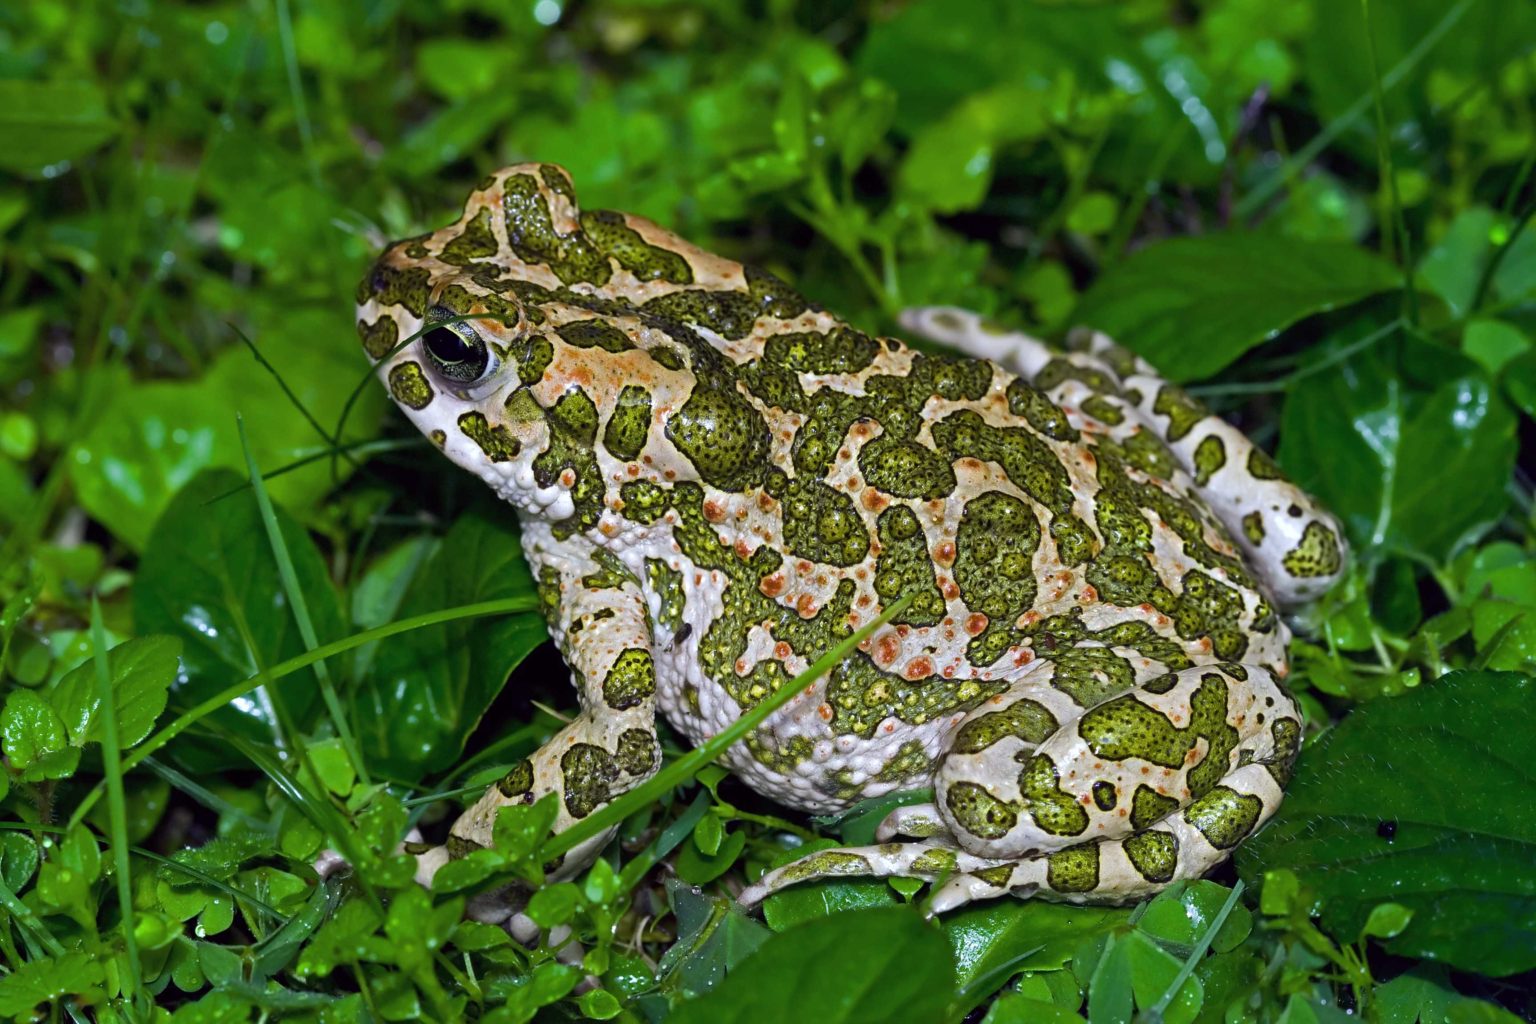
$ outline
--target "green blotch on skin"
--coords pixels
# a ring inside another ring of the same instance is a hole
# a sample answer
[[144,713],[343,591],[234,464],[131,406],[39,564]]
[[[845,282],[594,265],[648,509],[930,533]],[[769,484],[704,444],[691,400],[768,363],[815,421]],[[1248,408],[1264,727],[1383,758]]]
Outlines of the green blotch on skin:
[[525,758],[516,765],[501,779],[496,784],[498,791],[503,797],[512,798],[529,793],[532,788],[534,779],[532,763],[529,759]]
[[1021,379],[1017,379],[1008,386],[1006,394],[1010,412],[1025,419],[1040,433],[1054,440],[1065,442],[1077,441],[1080,433],[1071,425],[1065,412],[1041,391]]
[[1341,563],[1340,545],[1334,531],[1320,521],[1314,520],[1306,526],[1299,544],[1283,556],[1282,563],[1289,575],[1301,578],[1330,576],[1339,570]]
[[526,346],[517,361],[517,372],[519,380],[524,386],[530,386],[539,382],[553,359],[554,353],[553,345],[545,336],[534,336],[527,341]]
[[682,625],[685,601],[682,572],[671,568],[666,562],[659,559],[646,559],[645,566],[649,588],[660,598],[660,611],[657,617],[657,623],[674,636]]
[[485,845],[465,837],[450,833],[445,843],[445,847],[450,860],[456,860],[461,859],[478,850],[487,849]]
[[614,211],[598,210],[583,212],[580,216],[581,227],[595,246],[642,282],[661,280],[677,284],[691,284],[694,279],[691,266],[681,254],[650,244],[629,226],[624,215]]
[[928,501],[948,496],[956,488],[956,479],[951,462],[919,441],[914,440],[902,441],[881,436],[865,444],[860,451],[858,462],[867,484],[895,497]]
[[657,345],[647,351],[652,360],[667,369],[676,372],[682,370],[684,366],[684,359],[677,349],[664,345]]
[[1081,405],[1082,410],[1089,415],[1101,422],[1111,426],[1119,426],[1124,420],[1124,412],[1119,406],[1099,395],[1093,395],[1086,399]]
[[566,342],[575,348],[596,348],[612,353],[619,353],[635,348],[634,343],[626,333],[609,323],[599,319],[587,319],[566,324],[555,329],[557,334]]
[[586,743],[576,743],[562,756],[561,761],[564,803],[569,814],[574,818],[583,818],[610,800],[613,793],[613,783],[620,777],[620,767],[613,755],[601,747]]
[[1178,808],[1178,801],[1172,797],[1161,794],[1147,784],[1139,784],[1133,795],[1130,821],[1133,828],[1139,830],[1145,829],[1154,824]]
[[944,849],[933,849],[925,852],[912,862],[911,870],[915,875],[936,877],[954,872],[957,861],[957,856],[953,851]]
[[707,328],[729,340],[738,340],[750,333],[759,317],[791,319],[811,308],[807,301],[781,280],[758,268],[748,266],[743,268],[747,287],[745,291],[729,290],[686,289],[649,300],[641,308],[647,313]]
[[996,490],[979,495],[965,505],[956,535],[954,577],[968,608],[987,616],[987,628],[969,643],[966,656],[974,664],[991,664],[1018,640],[1014,622],[1034,605],[1037,589],[1032,561],[1040,540],[1040,528],[1033,510],[1020,499]]
[[1096,806],[1102,811],[1111,811],[1117,806],[1118,796],[1116,787],[1113,783],[1106,781],[1097,781],[1092,784],[1091,791],[1092,798]]
[[1005,682],[954,681],[935,674],[919,680],[909,680],[903,675],[882,670],[864,652],[857,652],[832,671],[826,690],[827,699],[834,709],[833,727],[839,732],[849,732],[866,737],[872,735],[882,722],[892,717],[916,725],[960,711],[967,711],[1007,687]]
[[1241,522],[1244,535],[1250,543],[1256,546],[1262,543],[1266,534],[1266,529],[1262,513],[1257,510],[1244,516]]
[[620,488],[620,496],[622,504],[621,513],[625,518],[643,525],[654,523],[664,515],[670,503],[670,496],[664,488],[650,481],[638,480],[624,483]]
[[1196,484],[1203,487],[1209,482],[1213,475],[1225,466],[1227,457],[1225,444],[1219,436],[1211,433],[1197,445],[1194,455],[1195,476]]
[[1163,441],[1152,430],[1138,429],[1135,433],[1123,440],[1124,460],[1148,475],[1160,480],[1170,480],[1180,465]]
[[804,332],[769,336],[764,343],[763,362],[799,373],[818,374],[853,374],[869,367],[878,351],[878,344],[866,334],[840,325],[828,333]]
[[616,753],[616,761],[623,771],[633,776],[646,776],[652,773],[658,765],[660,752],[655,739],[650,733],[642,729],[631,729],[621,733]]
[[1172,834],[1161,831],[1147,831],[1131,836],[1123,841],[1123,848],[1133,867],[1149,882],[1162,884],[1173,880],[1177,866],[1177,841]]
[[1250,475],[1259,480],[1285,480],[1284,474],[1272,458],[1266,452],[1254,446],[1250,450],[1247,462],[1247,469]]
[[1199,571],[1191,570],[1182,578],[1183,589],[1171,607],[1163,609],[1172,617],[1177,633],[1188,641],[1207,636],[1211,639],[1213,653],[1222,660],[1237,661],[1247,651],[1248,635],[1239,625],[1244,611],[1243,600],[1238,591]]
[[1188,434],[1200,421],[1209,415],[1209,410],[1200,402],[1192,398],[1179,387],[1167,385],[1160,389],[1154,401],[1153,413],[1169,416],[1169,423],[1165,434],[1170,441],[1178,441]]
[[937,625],[944,616],[946,605],[938,586],[925,535],[915,514],[906,506],[894,505],[887,508],[876,521],[880,547],[873,584],[876,595],[886,604],[908,594],[916,595],[906,611],[892,621],[917,626]]
[[503,210],[509,244],[518,257],[531,264],[546,264],[565,286],[580,282],[599,286],[606,285],[612,276],[612,269],[607,256],[596,247],[582,230],[578,230],[569,235],[560,235],[554,227],[548,201],[541,192],[539,184],[531,175],[519,174],[508,177],[503,184]]
[[1271,733],[1274,745],[1274,752],[1266,767],[1278,784],[1283,787],[1289,782],[1297,753],[1300,745],[1301,727],[1299,722],[1290,718],[1277,718],[1271,724]]
[[1047,834],[1059,836],[1082,834],[1089,824],[1088,814],[1074,797],[1060,789],[1059,772],[1054,762],[1046,755],[1036,755],[1026,760],[1018,778],[1018,785],[1026,806],[1037,827]]
[[1058,729],[1059,723],[1045,706],[1029,698],[1021,698],[1003,709],[978,715],[965,723],[955,736],[951,749],[953,753],[968,754],[980,753],[1006,737],[1016,737],[1037,746]]
[[650,652],[639,648],[630,648],[621,652],[613,663],[603,681],[603,699],[610,707],[621,710],[639,706],[654,696],[656,683],[654,664]]
[[[562,196],[569,201],[574,202],[575,198],[573,185],[568,176],[558,165],[550,164],[541,164],[538,169],[540,178],[549,192]],[[487,188],[495,178],[488,178],[479,188]]]
[[374,360],[379,360],[388,354],[399,342],[398,327],[393,317],[387,314],[381,314],[378,319],[371,324],[359,320],[358,328],[361,341],[367,355]]
[[1062,893],[1085,893],[1093,891],[1099,884],[1100,859],[1098,842],[1088,842],[1057,851],[1047,857],[1047,884],[1052,890]]
[[820,481],[795,478],[790,482],[782,504],[784,549],[792,556],[840,567],[852,566],[863,560],[869,551],[868,531],[850,496]]
[[767,423],[753,406],[733,390],[705,386],[702,382],[697,384],[686,402],[666,420],[665,435],[693,465],[704,482],[727,491],[744,491],[760,483],[767,462],[769,435]]
[[613,456],[622,461],[632,461],[637,459],[646,442],[652,416],[651,394],[646,389],[637,385],[626,385],[618,394],[613,411],[604,432],[604,445]]
[[400,305],[419,318],[425,315],[430,296],[430,276],[425,268],[415,266],[404,269],[396,269],[385,262],[387,252],[358,286],[357,299],[359,305],[371,298],[381,305]]
[[959,780],[948,787],[945,799],[946,805],[957,826],[982,839],[998,839],[1009,833],[1017,824],[1017,812],[1007,803],[999,800],[980,785]]
[[1258,797],[1240,793],[1228,787],[1222,786],[1214,789],[1192,803],[1184,813],[1186,821],[1198,829],[1216,849],[1228,850],[1234,848],[1253,831],[1263,810],[1263,803]]
[[[592,552],[592,559],[598,563],[599,569],[582,577],[580,581],[583,587],[593,590],[610,589],[619,589],[638,582],[630,571],[617,556],[607,549],[598,548]],[[610,608],[602,617],[609,617],[612,613]]]
[[1098,757],[1118,761],[1135,757],[1165,768],[1182,769],[1198,738],[1204,738],[1209,746],[1203,759],[1187,773],[1187,786],[1196,798],[1211,789],[1228,771],[1231,752],[1238,746],[1238,731],[1227,723],[1229,691],[1227,681],[1214,672],[1205,674],[1190,699],[1189,725],[1178,727],[1162,713],[1143,702],[1133,693],[1106,702],[1086,712],[1079,723],[1079,733]]
[[1081,707],[1092,707],[1111,697],[1129,690],[1134,684],[1134,670],[1128,660],[1105,647],[1074,647],[1057,655],[1051,685],[1070,696]]
[[484,415],[478,412],[469,412],[459,418],[458,425],[462,433],[476,443],[491,462],[505,462],[515,458],[522,446],[504,425],[498,424],[493,427]]
[[443,262],[463,266],[474,260],[494,256],[499,249],[492,229],[490,209],[482,208],[476,216],[467,224],[462,232],[450,240],[443,248],[438,258]]
[[534,459],[532,466],[536,483],[541,487],[553,486],[567,469],[573,471],[575,478],[571,491],[574,508],[572,517],[555,527],[557,537],[594,526],[600,516],[604,486],[593,450],[598,420],[595,404],[583,389],[575,388],[561,396],[546,413],[549,429],[549,446]]
[[536,582],[536,591],[539,599],[540,609],[548,623],[553,627],[558,622],[561,593],[561,581],[559,571],[552,566],[546,565],[539,569]]
[[970,873],[975,877],[997,889],[1006,887],[1013,873],[1013,867],[1009,865],[999,865],[992,867],[976,870]]
[[856,854],[835,850],[829,850],[808,856],[783,868],[778,880],[786,884],[822,877],[871,874],[873,869],[865,858]]
[[1065,358],[1057,357],[1050,360],[1035,377],[1033,384],[1039,391],[1048,392],[1070,379],[1079,381],[1093,391],[1104,395],[1115,396],[1119,394],[1118,384],[1107,372],[1093,367],[1081,365]]
[[411,409],[418,410],[425,408],[433,399],[434,391],[419,364],[413,361],[403,361],[392,366],[388,375],[389,388],[395,399]]
[[883,764],[875,779],[881,782],[893,783],[925,776],[931,768],[933,763],[920,741],[912,740],[901,745],[895,754]]

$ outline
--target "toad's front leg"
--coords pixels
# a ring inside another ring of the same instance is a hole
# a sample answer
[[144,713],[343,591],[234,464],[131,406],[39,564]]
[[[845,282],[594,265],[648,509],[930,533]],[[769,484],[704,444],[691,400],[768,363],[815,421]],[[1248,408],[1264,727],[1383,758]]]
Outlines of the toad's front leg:
[[[555,736],[496,783],[452,825],[445,852],[422,858],[428,873],[442,862],[491,845],[496,814],[505,805],[533,803],[550,792],[559,797],[555,831],[563,830],[653,775],[660,762],[655,730],[655,675],[647,610],[639,583],[619,561],[580,537],[558,542],[538,523],[525,528],[524,538],[553,636],[571,670],[581,707],[580,713]],[[587,866],[611,837],[611,829],[567,852],[553,876],[567,877]]]

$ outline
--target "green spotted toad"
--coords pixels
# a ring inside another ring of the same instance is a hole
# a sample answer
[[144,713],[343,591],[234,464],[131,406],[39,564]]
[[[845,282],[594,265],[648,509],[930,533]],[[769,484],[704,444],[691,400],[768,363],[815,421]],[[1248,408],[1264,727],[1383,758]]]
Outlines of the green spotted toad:
[[[563,829],[657,771],[656,711],[694,743],[719,731],[901,595],[915,595],[906,610],[725,756],[730,769],[762,794],[804,812],[827,814],[890,791],[932,788],[934,800],[891,813],[877,846],[818,852],[769,874],[741,895],[747,904],[801,880],[830,875],[911,876],[936,882],[935,911],[1007,893],[1079,902],[1128,902],[1209,870],[1276,810],[1300,739],[1299,710],[1284,688],[1289,632],[1277,612],[1321,594],[1340,574],[1346,554],[1337,524],[1240,433],[1101,334],[1078,332],[1063,353],[954,309],[915,309],[902,320],[907,330],[966,353],[936,356],[856,330],[768,273],[704,251],[639,216],[581,209],[561,167],[525,163],[481,181],[454,225],[389,247],[357,293],[361,342],[400,408],[450,460],[481,478],[519,514],[524,546],[582,711],[543,747],[508,773],[453,825],[445,857],[488,844],[498,808],[557,793]],[[606,835],[572,851],[556,874],[571,874],[597,855]]]

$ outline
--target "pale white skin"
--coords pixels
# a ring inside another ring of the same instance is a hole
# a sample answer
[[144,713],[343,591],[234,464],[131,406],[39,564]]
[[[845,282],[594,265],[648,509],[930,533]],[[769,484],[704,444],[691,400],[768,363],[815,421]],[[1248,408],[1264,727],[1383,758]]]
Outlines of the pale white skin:
[[[1314,598],[1343,570],[1338,526],[1240,434],[1101,335],[1081,335],[1067,354],[954,309],[910,310],[902,326],[990,364],[937,362],[887,338],[874,343],[770,280],[631,215],[582,215],[563,173],[526,164],[487,178],[456,225],[389,250],[358,305],[365,342],[405,414],[456,463],[479,476],[519,514],[525,551],[549,603],[551,633],[572,668],[582,712],[453,825],[460,848],[487,844],[499,808],[556,792],[564,828],[654,772],[656,710],[693,742],[714,734],[829,647],[830,628],[853,628],[878,612],[882,577],[928,593],[933,616],[886,627],[862,646],[856,671],[816,681],[724,759],[747,784],[789,807],[826,814],[892,791],[934,788],[934,801],[891,814],[875,847],[821,853],[769,874],[741,895],[750,904],[783,885],[830,874],[908,875],[939,882],[935,910],[1006,893],[1097,903],[1132,900],[1208,870],[1275,810],[1299,735],[1299,715],[1282,686],[1289,633],[1272,609]],[[821,393],[867,410],[838,421],[825,463],[806,462],[798,443],[817,427],[806,397]],[[868,545],[845,558],[826,545],[854,518]],[[436,317],[479,317],[453,329],[477,355],[461,359]],[[560,875],[591,862],[606,834],[569,854]],[[998,566],[1028,566],[1018,588],[996,586]],[[910,468],[875,478],[893,442]],[[803,513],[823,516],[808,533],[790,521]],[[797,492],[815,497],[811,513],[794,512]],[[426,327],[425,340],[391,346]]]

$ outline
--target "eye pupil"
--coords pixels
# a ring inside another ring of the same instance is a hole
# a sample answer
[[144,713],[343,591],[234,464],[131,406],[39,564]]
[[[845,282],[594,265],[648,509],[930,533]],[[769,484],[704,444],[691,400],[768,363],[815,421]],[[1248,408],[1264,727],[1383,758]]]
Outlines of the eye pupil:
[[488,354],[484,344],[477,339],[472,341],[446,326],[438,326],[428,331],[423,337],[424,348],[439,373],[449,379],[461,382],[471,382],[477,380],[485,371],[488,361]]

